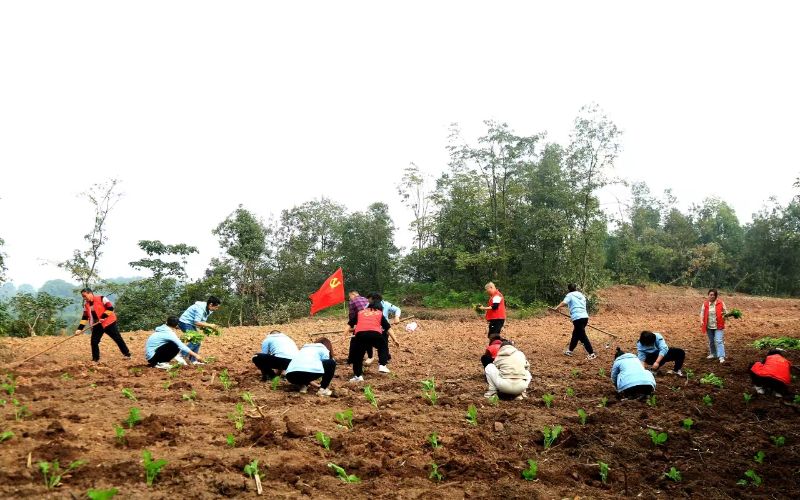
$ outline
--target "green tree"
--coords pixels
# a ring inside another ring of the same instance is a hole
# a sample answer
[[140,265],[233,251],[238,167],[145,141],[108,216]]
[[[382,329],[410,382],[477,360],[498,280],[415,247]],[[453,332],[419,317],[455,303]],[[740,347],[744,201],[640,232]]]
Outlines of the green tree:
[[394,226],[388,212],[388,206],[383,203],[372,203],[365,212],[356,212],[347,216],[342,224],[341,242],[337,250],[341,258],[341,263],[348,288],[366,291],[382,291],[395,282],[395,270],[398,251],[393,241]]
[[57,328],[64,326],[63,322],[58,322],[58,316],[61,310],[69,304],[70,300],[59,297],[55,297],[45,292],[40,292],[35,295],[27,293],[19,293],[11,299],[10,305],[14,312],[15,320],[12,325],[12,333],[21,336],[32,336],[57,333]]

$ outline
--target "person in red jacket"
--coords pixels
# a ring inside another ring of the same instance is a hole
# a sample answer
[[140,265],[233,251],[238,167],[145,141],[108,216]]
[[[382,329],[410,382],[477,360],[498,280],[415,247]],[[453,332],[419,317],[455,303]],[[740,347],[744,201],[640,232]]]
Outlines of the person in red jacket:
[[499,350],[503,342],[508,342],[508,340],[503,338],[499,333],[489,335],[489,344],[486,349],[485,353],[481,357],[481,363],[485,369],[487,365],[492,363],[496,357]]
[[127,359],[131,358],[130,353],[126,344],[119,331],[118,325],[113,303],[106,297],[94,294],[90,288],[85,288],[81,291],[81,295],[84,300],[84,310],[82,318],[78,327],[75,333],[76,335],[82,332],[88,323],[91,328],[91,343],[92,361],[98,362],[100,357],[99,344],[103,334],[106,334],[114,340],[123,356]]
[[489,282],[484,286],[489,298],[487,306],[480,306],[479,309],[486,311],[485,318],[488,322],[488,336],[495,334],[500,334],[506,318],[506,313],[505,302],[503,294],[498,290],[493,282]]
[[779,398],[789,394],[789,385],[791,381],[791,373],[792,364],[784,357],[782,349],[773,349],[768,352],[766,357],[763,361],[752,363],[749,368],[749,373],[755,389],[758,394],[765,394],[766,390],[770,390]]
[[725,318],[727,314],[727,310],[723,301],[718,298],[718,293],[717,289],[712,289],[708,291],[708,297],[701,308],[700,312],[701,328],[702,332],[707,334],[708,339],[709,353],[706,359],[711,359],[718,358],[720,363],[724,363],[726,354],[725,351],[724,340]]
[[[364,382],[363,371],[364,356],[369,346],[378,350],[379,364],[378,372],[382,374],[391,373],[386,365],[388,361],[388,339],[392,339],[395,344],[400,345],[391,330],[391,325],[383,315],[381,302],[370,302],[366,309],[358,311],[356,318],[349,321],[350,331],[355,335],[351,344],[351,351],[348,357],[352,363],[354,377],[349,382]],[[385,338],[382,332],[386,332]]]

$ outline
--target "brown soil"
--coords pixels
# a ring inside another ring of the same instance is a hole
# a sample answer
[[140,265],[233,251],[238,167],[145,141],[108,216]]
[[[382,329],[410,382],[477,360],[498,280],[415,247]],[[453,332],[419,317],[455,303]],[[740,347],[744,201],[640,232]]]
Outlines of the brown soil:
[[[452,498],[475,497],[537,498],[642,496],[716,498],[731,497],[800,498],[800,437],[797,406],[770,396],[756,396],[746,405],[741,394],[752,391],[746,372],[748,364],[761,355],[747,344],[764,335],[796,335],[800,329],[800,301],[741,296],[724,297],[728,306],[743,310],[745,318],[731,321],[727,333],[728,365],[706,360],[705,337],[697,331],[702,291],[668,287],[615,287],[601,293],[602,307],[590,324],[621,335],[622,348],[632,349],[641,328],[662,331],[671,345],[687,349],[687,367],[696,373],[691,381],[664,374],[658,378],[657,407],[634,401],[617,402],[611,382],[598,371],[610,372],[615,342],[605,349],[606,335],[589,331],[599,357],[588,362],[582,354],[569,359],[561,354],[571,332],[568,320],[552,314],[539,318],[509,321],[504,331],[528,356],[534,378],[526,401],[502,401],[495,407],[482,397],[485,387],[478,359],[485,346],[485,323],[469,311],[447,312],[447,320],[424,320],[415,334],[399,333],[404,348],[394,349],[391,376],[379,376],[374,364],[365,375],[378,398],[378,410],[367,404],[361,388],[346,383],[352,371],[341,363],[333,384],[334,398],[301,395],[284,382],[276,392],[261,381],[250,359],[271,327],[231,328],[204,343],[201,354],[215,356],[218,361],[205,367],[184,369],[172,380],[165,371],[147,368],[141,355],[148,332],[124,333],[136,361],[125,361],[108,338],[101,343],[102,361],[97,366],[89,361],[88,337],[82,336],[17,368],[3,364],[17,375],[17,398],[32,414],[17,422],[10,396],[0,411],[0,431],[11,430],[16,436],[0,444],[0,497],[82,497],[89,488],[118,488],[123,498],[255,496],[255,484],[241,472],[250,460],[259,459],[267,498],[316,497]],[[58,459],[63,466],[76,459],[88,463],[63,478],[63,484],[48,494],[36,462]],[[22,359],[56,342],[54,338],[2,339],[7,363]],[[341,327],[336,319],[308,319],[281,327],[302,344],[307,333]],[[141,457],[144,448],[169,461],[151,489],[145,486]],[[115,441],[113,426],[124,421],[133,406],[140,408],[143,420],[127,433],[124,446]],[[245,427],[237,432],[230,417],[245,390],[253,394],[260,411],[244,403]],[[440,402],[432,407],[421,395],[419,380],[435,376]],[[565,431],[552,449],[543,450],[542,428],[558,423]],[[360,484],[343,484],[326,465],[332,461],[363,480]],[[665,430],[670,436],[664,447],[654,447],[647,433],[649,426]],[[352,431],[338,425],[333,414],[352,407],[355,416]],[[539,477],[534,483],[520,479],[528,458],[538,461]],[[699,384],[699,377],[712,371],[726,381],[723,390]],[[764,480],[760,487],[736,485],[751,468]],[[226,367],[236,385],[226,392],[219,381],[219,372]],[[470,403],[478,406],[478,426],[469,425],[464,416]],[[331,436],[331,451],[324,450],[313,437],[317,430]],[[445,478],[438,484],[429,479],[430,463],[436,462]],[[443,446],[434,451],[426,443],[426,436],[435,430]],[[674,465],[684,478],[677,484],[663,476]],[[601,483],[597,462],[609,464],[608,484]],[[552,409],[546,409],[540,397],[547,392],[556,396]],[[139,399],[135,403],[123,397],[121,390],[129,387]],[[575,411],[582,407],[590,416],[582,427]],[[785,436],[786,446],[776,448],[769,436]],[[751,459],[761,449],[767,455],[762,465]],[[690,432],[680,422],[689,416],[696,422]],[[344,360],[343,343],[334,343],[337,357]],[[226,434],[235,435],[236,447],[226,446]],[[713,396],[713,407],[701,403],[705,394]],[[196,401],[181,398],[196,390]],[[598,407],[602,397],[608,398],[608,407]],[[568,386],[576,396],[566,397]]]

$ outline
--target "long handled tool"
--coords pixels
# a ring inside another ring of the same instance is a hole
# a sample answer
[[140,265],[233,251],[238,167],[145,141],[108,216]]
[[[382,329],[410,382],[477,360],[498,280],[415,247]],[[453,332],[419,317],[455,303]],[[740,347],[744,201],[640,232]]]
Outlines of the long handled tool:
[[74,334],[47,348],[15,364],[19,366],[42,354],[51,350],[68,341],[80,336],[80,334]]

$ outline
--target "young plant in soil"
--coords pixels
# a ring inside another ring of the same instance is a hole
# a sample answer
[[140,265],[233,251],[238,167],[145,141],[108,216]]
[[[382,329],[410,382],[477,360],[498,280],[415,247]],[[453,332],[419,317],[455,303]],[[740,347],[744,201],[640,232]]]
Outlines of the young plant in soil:
[[[744,473],[745,479],[741,479],[736,483],[737,485],[746,486],[749,484],[758,487],[762,484],[763,480],[754,470],[750,469]],[[747,482],[749,478],[749,483]]]
[[226,444],[227,446],[232,448],[236,446],[236,441],[234,435],[230,433],[226,435]]
[[574,389],[571,387],[567,387],[566,392],[566,397],[574,397],[575,395]]
[[19,421],[26,417],[30,416],[31,413],[26,405],[22,405],[17,399],[13,399],[12,402],[15,408],[14,415],[15,417],[15,421]]
[[315,437],[317,441],[320,445],[322,445],[325,450],[330,450],[330,444],[331,440],[329,436],[325,435],[322,431],[317,431],[315,435]]
[[163,459],[153,460],[151,452],[148,450],[143,450],[143,465],[145,472],[146,483],[148,487],[151,486],[163,467],[167,465],[167,461]]
[[353,410],[349,408],[335,414],[335,421],[340,425],[349,429],[353,429],[353,416],[354,418]]
[[727,318],[741,319],[743,315],[743,314],[739,309],[735,308],[730,311],[724,315],[726,319]]
[[771,436],[771,439],[773,443],[776,447],[783,447],[785,444],[785,437],[781,435],[782,436]]
[[281,380],[280,376],[276,376],[271,379],[271,381],[270,386],[272,391],[277,390]]
[[723,379],[717,376],[713,373],[710,373],[703,376],[700,380],[700,384],[705,384],[712,385],[718,388],[722,389],[724,385]]
[[578,378],[580,375],[580,370],[576,368],[573,368],[571,371],[571,377],[574,378]]
[[371,386],[367,385],[364,389],[363,391],[366,399],[371,405],[377,409],[378,407],[377,401],[375,397],[375,395]]
[[108,489],[91,489],[87,491],[86,496],[91,500],[110,500],[118,494],[118,489],[114,488]]
[[752,399],[753,396],[750,394],[746,392],[744,393],[743,394],[743,398],[744,402],[746,405],[749,404]]
[[470,404],[468,408],[465,416],[468,423],[475,426],[478,425],[477,413],[477,409],[474,404]]
[[243,403],[237,403],[235,407],[235,412],[228,415],[230,420],[233,422],[237,431],[241,431],[244,426],[244,420]]
[[197,392],[193,389],[188,393],[184,393],[182,396],[182,400],[187,401],[192,401],[196,400],[197,396]]
[[441,482],[444,478],[443,474],[439,470],[439,465],[434,462],[430,463],[431,470],[429,474],[429,479],[437,482]]
[[180,364],[173,364],[167,371],[168,377],[170,380],[174,379],[178,376],[180,372],[181,366]]
[[220,382],[222,385],[225,391],[229,390],[233,383],[230,377],[227,369],[225,369],[220,372],[219,377]]
[[8,396],[13,396],[16,390],[16,380],[14,375],[10,373],[3,375],[2,383],[0,383],[0,388],[6,392]]
[[579,421],[581,425],[585,425],[587,420],[588,416],[584,409],[583,410],[582,408],[577,410]]
[[241,399],[246,402],[249,403],[254,409],[256,406],[252,394],[248,392],[243,392],[241,395]]
[[427,436],[426,440],[433,450],[435,450],[441,447],[441,445],[438,438],[438,435],[435,431],[433,432]]
[[560,435],[563,429],[561,425],[555,425],[551,427],[544,427],[542,432],[543,432],[544,439],[543,443],[544,445],[544,449],[549,449],[553,445]]
[[797,404],[796,405],[800,404],[800,394],[796,394],[793,399],[793,404]]
[[128,399],[133,401],[137,401],[137,399],[132,390],[128,388],[123,388],[121,392],[124,397]]
[[667,432],[658,432],[652,429],[651,428],[648,432],[654,445],[659,446],[663,445],[668,439],[668,435]]
[[598,371],[598,375],[603,378],[607,377],[606,376],[606,372],[605,369],[601,367]]
[[542,397],[541,397],[545,404],[548,409],[551,408],[554,399],[554,395],[549,393],[542,395]]
[[689,368],[685,369],[685,374],[687,378],[687,380],[690,380],[695,377],[693,376],[695,375],[693,370]]
[[759,450],[753,458],[753,459],[756,463],[761,464],[763,463],[765,457],[765,453],[763,451]]
[[331,462],[326,465],[330,468],[336,473],[340,480],[346,483],[359,483],[360,479],[355,475],[351,474],[347,474],[344,468],[343,468]]
[[435,378],[431,377],[420,382],[422,387],[422,391],[424,396],[434,407],[437,403],[438,397],[436,390],[435,383]]
[[41,461],[37,463],[39,469],[43,475],[45,484],[48,489],[52,489],[60,484],[63,475],[85,464],[87,462],[80,460],[74,461],[70,463],[66,470],[61,471],[58,459],[52,462]]
[[538,463],[532,459],[527,459],[528,468],[521,471],[522,478],[528,481],[532,481],[536,480],[538,472]]
[[496,407],[497,406],[499,405],[499,401],[500,401],[499,397],[497,394],[493,394],[488,400],[491,405]]
[[656,395],[654,394],[647,398],[646,403],[648,406],[652,407],[656,407],[657,403]]
[[713,400],[710,395],[705,395],[702,399],[703,404],[710,407],[711,406],[713,405]]
[[664,476],[670,479],[675,482],[679,482],[682,480],[682,476],[679,470],[672,466],[668,472],[664,473]]
[[257,476],[262,477],[258,467],[258,461],[259,460],[255,459],[246,465],[243,470],[246,475],[252,479]]
[[606,407],[608,402],[608,398],[606,397],[602,397],[598,406],[599,407],[605,408]]
[[66,373],[62,373],[62,374],[60,377],[62,381],[68,381],[72,379],[73,378],[69,373],[65,372]]
[[130,408],[128,418],[123,423],[127,423],[129,428],[132,428],[142,420],[141,414],[139,409],[135,407]]
[[117,442],[120,446],[124,446],[126,442],[126,440],[125,436],[126,432],[124,428],[121,426],[115,424],[114,426],[115,438]]
[[685,418],[687,419],[682,420],[682,426],[687,430],[691,430],[692,427],[694,423],[693,419],[689,418]]
[[609,468],[608,464],[601,461],[598,463],[599,467],[599,473],[601,480],[603,484],[607,484],[609,469]]
[[5,431],[1,433],[0,434],[0,443],[1,443],[14,437],[14,433],[11,431]]

